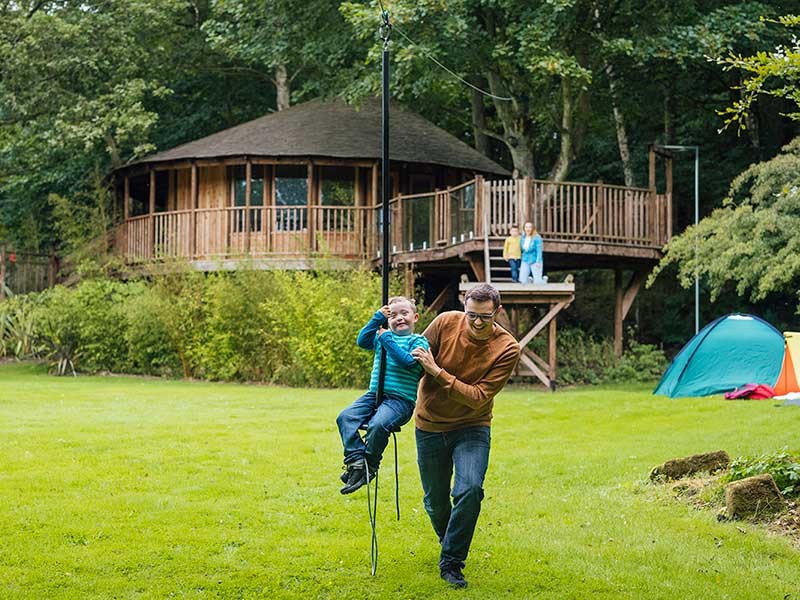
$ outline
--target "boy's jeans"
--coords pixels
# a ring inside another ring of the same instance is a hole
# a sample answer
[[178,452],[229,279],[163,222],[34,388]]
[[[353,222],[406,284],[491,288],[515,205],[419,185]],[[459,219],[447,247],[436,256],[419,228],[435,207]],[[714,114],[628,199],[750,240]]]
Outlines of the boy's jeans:
[[[490,428],[486,426],[474,426],[453,431],[433,433],[416,429],[418,462],[424,494],[424,506],[441,543],[440,568],[455,566],[463,568],[471,543],[484,495],[482,486],[488,466],[490,443]],[[451,491],[451,480],[454,470],[456,474]],[[453,500],[452,505],[450,499],[451,492]]]
[[[378,467],[392,431],[399,431],[400,427],[408,422],[413,414],[414,404],[405,400],[384,394],[384,398],[380,405],[376,406],[376,393],[367,392],[342,411],[336,419],[344,448],[344,463],[349,464],[365,458],[373,470]],[[363,441],[358,428],[366,424],[366,435]]]
[[519,274],[521,259],[510,258],[508,261],[510,267],[511,273],[511,277],[513,282],[519,282]]

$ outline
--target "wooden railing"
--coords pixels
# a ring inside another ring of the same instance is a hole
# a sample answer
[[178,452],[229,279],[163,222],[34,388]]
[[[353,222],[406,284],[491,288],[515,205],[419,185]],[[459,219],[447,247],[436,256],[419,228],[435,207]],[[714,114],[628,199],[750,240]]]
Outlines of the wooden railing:
[[545,239],[564,241],[580,241],[652,247],[660,249],[671,236],[671,197],[656,194],[647,189],[592,183],[553,182],[526,179],[484,183],[484,195],[490,198],[491,235],[506,236],[512,225],[520,226],[527,221],[531,221]]
[[[422,194],[399,196],[390,200],[391,252],[414,252],[447,247],[477,238],[507,236],[511,227],[531,220],[546,241],[578,242],[622,245],[659,249],[668,241],[671,231],[671,198],[642,188],[630,188],[599,183],[560,183],[527,179],[488,181],[478,178],[455,187]],[[130,218],[121,227],[116,244],[134,261],[170,258],[210,259],[250,255],[255,257],[323,255],[356,259],[374,259],[382,247],[381,207],[299,205],[294,206],[234,207],[164,212]]]

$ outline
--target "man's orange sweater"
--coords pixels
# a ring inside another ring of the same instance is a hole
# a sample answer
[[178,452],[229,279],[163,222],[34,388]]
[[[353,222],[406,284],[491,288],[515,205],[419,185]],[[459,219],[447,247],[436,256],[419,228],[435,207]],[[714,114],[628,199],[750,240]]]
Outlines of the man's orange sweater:
[[520,348],[513,336],[495,323],[492,336],[485,340],[474,340],[469,334],[469,326],[464,312],[452,311],[439,314],[423,333],[430,343],[431,351],[436,362],[442,369],[436,376],[425,373],[420,383],[414,423],[419,429],[430,432],[450,431],[472,426],[489,426],[491,422],[494,396],[504,387],[519,358]]

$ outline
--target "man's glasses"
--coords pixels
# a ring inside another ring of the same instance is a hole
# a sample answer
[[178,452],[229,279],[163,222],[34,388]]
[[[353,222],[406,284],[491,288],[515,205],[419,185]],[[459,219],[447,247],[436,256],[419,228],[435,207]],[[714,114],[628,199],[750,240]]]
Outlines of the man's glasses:
[[469,321],[475,321],[479,319],[484,322],[489,321],[493,319],[497,311],[497,309],[491,313],[477,313],[469,311],[464,312]]

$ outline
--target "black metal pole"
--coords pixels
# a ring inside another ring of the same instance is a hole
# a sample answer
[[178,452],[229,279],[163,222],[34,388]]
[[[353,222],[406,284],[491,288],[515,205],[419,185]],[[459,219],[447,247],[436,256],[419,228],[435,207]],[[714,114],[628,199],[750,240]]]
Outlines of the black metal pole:
[[382,260],[382,273],[383,277],[382,298],[383,305],[387,304],[389,299],[390,245],[390,209],[389,205],[390,193],[389,127],[389,31],[388,13],[384,12],[384,23],[381,31],[384,36],[384,43],[382,57],[382,190],[382,233],[383,237]]

